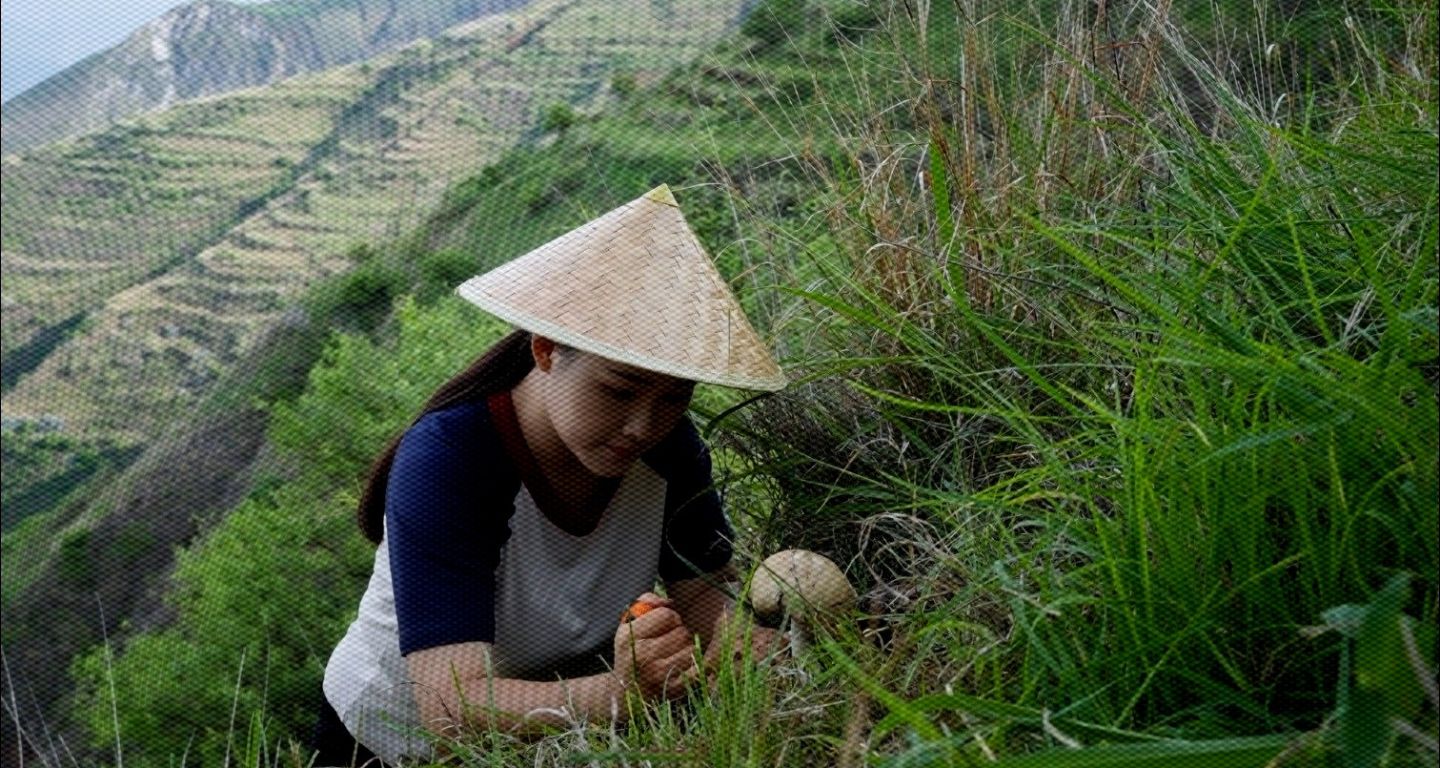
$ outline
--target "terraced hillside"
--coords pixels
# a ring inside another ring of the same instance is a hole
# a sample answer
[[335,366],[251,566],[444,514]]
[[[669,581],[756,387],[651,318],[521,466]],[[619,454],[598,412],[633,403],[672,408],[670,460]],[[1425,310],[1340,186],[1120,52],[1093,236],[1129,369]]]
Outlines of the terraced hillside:
[[[291,185],[345,111],[370,85],[358,69],[350,68],[321,76],[288,81],[266,90],[188,105],[156,119],[118,127],[83,140],[8,159],[3,170],[3,240],[5,377],[9,386],[50,351],[32,345],[70,318],[93,316],[114,294],[172,271],[264,203],[266,197]],[[84,363],[69,352],[53,379],[83,378]]]
[[529,0],[411,0],[402,4],[387,0],[277,0],[243,5],[223,0],[190,0],[143,25],[118,45],[84,59],[9,100],[0,119],[0,147],[6,154],[31,149],[63,138],[101,130],[117,121],[169,107],[176,103],[263,85],[303,73],[315,72],[370,58],[420,39],[429,38],[457,24],[526,5]]
[[173,109],[81,140],[10,159],[3,168],[5,412],[12,421],[49,417],[67,433],[136,443],[154,436],[177,409],[186,409],[269,328],[283,320],[290,300],[311,281],[348,268],[347,250],[412,224],[456,178],[473,174],[512,145],[539,137],[537,121],[545,109],[564,102],[583,114],[608,98],[614,76],[665,70],[699,53],[739,20],[743,2],[706,0],[550,0],[504,16],[487,17],[378,59]]

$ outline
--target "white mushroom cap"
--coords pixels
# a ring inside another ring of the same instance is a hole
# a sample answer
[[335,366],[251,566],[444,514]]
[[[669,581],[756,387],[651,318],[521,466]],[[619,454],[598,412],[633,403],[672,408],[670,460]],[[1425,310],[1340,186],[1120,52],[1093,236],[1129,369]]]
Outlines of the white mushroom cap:
[[796,549],[778,552],[766,559],[757,570],[752,579],[750,591],[750,601],[756,613],[763,618],[773,618],[783,612],[803,620],[809,616],[833,611],[854,605],[856,593],[840,568],[827,558],[814,552]]

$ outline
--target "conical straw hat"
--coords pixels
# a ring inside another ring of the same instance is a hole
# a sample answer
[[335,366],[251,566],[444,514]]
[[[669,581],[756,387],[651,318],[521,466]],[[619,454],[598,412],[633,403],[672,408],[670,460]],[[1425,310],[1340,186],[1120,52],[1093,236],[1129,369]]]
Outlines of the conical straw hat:
[[680,378],[747,389],[778,390],[786,386],[785,376],[747,319],[737,301],[686,222],[668,187],[664,185],[480,276],[469,279],[457,289],[460,296],[516,326],[606,358]]

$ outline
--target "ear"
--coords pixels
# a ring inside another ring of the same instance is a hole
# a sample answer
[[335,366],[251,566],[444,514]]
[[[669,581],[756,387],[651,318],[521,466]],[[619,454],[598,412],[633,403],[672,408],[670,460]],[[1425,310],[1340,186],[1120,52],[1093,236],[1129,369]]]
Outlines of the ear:
[[536,368],[546,373],[550,373],[554,360],[554,355],[556,348],[556,343],[552,340],[538,334],[532,334],[531,341],[531,349]]

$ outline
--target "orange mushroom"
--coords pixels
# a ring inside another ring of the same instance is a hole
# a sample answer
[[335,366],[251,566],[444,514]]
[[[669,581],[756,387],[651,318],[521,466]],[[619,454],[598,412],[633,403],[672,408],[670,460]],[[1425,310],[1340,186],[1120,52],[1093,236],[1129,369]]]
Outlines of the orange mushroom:
[[622,614],[620,618],[622,623],[627,623],[639,617],[660,606],[659,604],[650,602],[637,600],[628,607]]

